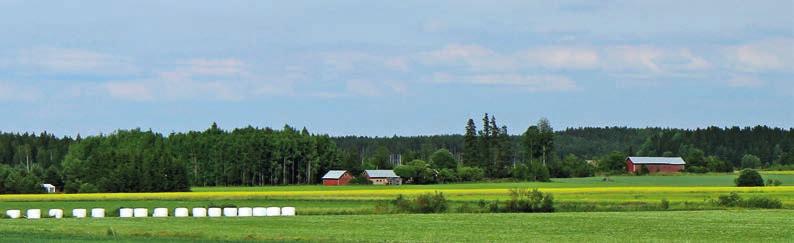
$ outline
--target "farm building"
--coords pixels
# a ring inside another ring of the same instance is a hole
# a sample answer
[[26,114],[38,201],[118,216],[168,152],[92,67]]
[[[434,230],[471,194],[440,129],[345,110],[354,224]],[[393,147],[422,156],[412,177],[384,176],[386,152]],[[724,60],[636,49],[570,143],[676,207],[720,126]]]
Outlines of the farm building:
[[56,191],[56,187],[54,185],[50,184],[41,184],[42,188],[48,193],[55,193]]
[[365,175],[373,184],[380,185],[402,185],[402,179],[395,174],[393,170],[365,170]]
[[350,182],[349,181],[353,178],[352,176],[348,171],[344,170],[330,170],[322,177],[323,183],[323,185],[327,186],[346,185]]
[[669,173],[682,171],[686,168],[684,167],[686,163],[681,157],[628,157],[626,161],[627,169],[628,172],[633,173],[640,171],[642,166],[647,166],[649,173],[658,173],[656,172]]

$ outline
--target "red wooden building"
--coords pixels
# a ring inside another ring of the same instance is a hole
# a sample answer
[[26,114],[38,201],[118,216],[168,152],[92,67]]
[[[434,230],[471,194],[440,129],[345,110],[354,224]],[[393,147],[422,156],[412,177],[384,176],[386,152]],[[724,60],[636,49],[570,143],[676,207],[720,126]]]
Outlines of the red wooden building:
[[685,169],[686,162],[680,157],[628,157],[626,160],[626,165],[628,173],[635,173],[641,170],[642,165],[646,167],[650,173],[672,173],[682,171]]
[[352,176],[348,171],[344,170],[330,170],[322,177],[323,183],[323,185],[328,186],[347,185],[349,182],[353,177]]

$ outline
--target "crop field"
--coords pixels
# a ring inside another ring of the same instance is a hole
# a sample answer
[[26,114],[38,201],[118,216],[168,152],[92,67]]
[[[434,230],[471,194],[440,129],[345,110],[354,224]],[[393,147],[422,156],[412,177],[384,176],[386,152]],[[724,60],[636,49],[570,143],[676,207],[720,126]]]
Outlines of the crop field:
[[[434,185],[371,186],[349,186],[329,187],[316,185],[252,187],[198,187],[189,192],[165,193],[123,193],[0,195],[0,209],[55,208],[66,209],[67,217],[72,208],[107,208],[109,219],[61,219],[19,220],[1,219],[0,232],[3,241],[27,241],[34,234],[36,240],[69,241],[81,242],[86,240],[159,241],[245,240],[284,241],[436,241],[450,237],[476,241],[636,241],[641,233],[643,238],[661,241],[737,241],[748,240],[785,241],[794,239],[793,228],[786,226],[794,223],[794,172],[764,173],[764,177],[781,180],[784,186],[770,187],[732,187],[735,175],[722,174],[659,176],[614,176],[605,181],[603,177],[556,179],[548,183],[520,182],[469,183]],[[431,215],[378,214],[376,206],[386,204],[400,194],[411,196],[431,192],[443,192],[450,201],[451,211],[464,205],[472,206],[483,200],[506,200],[511,188],[536,188],[554,195],[558,213],[547,214],[479,214],[451,213]],[[292,206],[297,208],[298,217],[234,218],[167,218],[123,219],[114,217],[118,208],[127,207],[204,207],[209,206]],[[784,203],[782,210],[752,210],[716,207],[712,202],[719,196],[737,191],[743,197],[761,196],[779,199]],[[663,209],[658,206],[663,198],[670,201],[670,209]],[[665,229],[649,231],[636,225],[651,225]]]
[[155,218],[133,219],[110,218],[100,219],[65,219],[17,220],[5,222],[0,228],[3,241],[89,241],[209,241],[227,240],[352,242],[360,241],[437,242],[449,239],[472,242],[617,242],[635,241],[690,242],[704,241],[721,242],[784,242],[794,240],[794,228],[790,227],[794,213],[790,210],[728,210],[722,211],[634,212],[549,213],[545,214],[442,214],[420,215],[405,214],[395,215],[326,215],[291,217],[241,218]]
[[65,209],[101,207],[112,210],[123,207],[198,207],[231,205],[238,206],[297,206],[299,214],[367,214],[372,212],[376,204],[385,203],[401,194],[410,196],[424,193],[443,192],[454,206],[467,203],[476,203],[481,200],[504,200],[509,198],[508,190],[514,188],[536,188],[553,194],[557,202],[571,207],[561,206],[559,211],[582,211],[577,205],[590,205],[591,211],[624,211],[643,210],[637,207],[659,204],[662,199],[670,201],[672,210],[708,209],[711,201],[721,195],[736,192],[743,196],[761,195],[779,199],[783,202],[784,208],[794,209],[794,185],[794,174],[782,173],[778,174],[765,174],[765,177],[781,180],[784,186],[772,187],[732,187],[734,175],[723,174],[661,176],[615,176],[606,181],[601,177],[556,179],[548,183],[525,182],[485,183],[469,183],[434,185],[370,186],[344,186],[332,187],[313,185],[295,186],[239,187],[199,187],[190,192],[162,193],[116,193],[68,194],[0,195],[0,209],[21,208],[61,208]]

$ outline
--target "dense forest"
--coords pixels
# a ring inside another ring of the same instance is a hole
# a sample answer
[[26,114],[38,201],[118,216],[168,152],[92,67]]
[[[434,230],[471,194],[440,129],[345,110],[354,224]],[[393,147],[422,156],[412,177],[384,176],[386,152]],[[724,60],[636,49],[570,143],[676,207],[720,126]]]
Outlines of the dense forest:
[[287,125],[280,129],[247,127],[224,131],[214,123],[204,131],[164,134],[136,129],[85,137],[58,137],[48,133],[0,133],[0,193],[33,193],[41,191],[40,183],[49,183],[66,192],[108,192],[185,191],[194,186],[313,184],[329,169],[347,169],[357,174],[366,169],[392,169],[412,183],[440,183],[503,178],[544,181],[551,177],[568,177],[591,176],[597,173],[623,173],[625,156],[681,156],[688,162],[687,172],[732,171],[736,168],[794,167],[794,130],[762,126],[694,129],[610,127],[598,128],[569,128],[555,132],[548,120],[542,119],[517,135],[508,134],[506,126],[498,124],[495,117],[485,114],[479,123],[470,118],[462,127],[463,135],[368,137],[355,136],[333,137],[311,133],[305,128],[299,130]]

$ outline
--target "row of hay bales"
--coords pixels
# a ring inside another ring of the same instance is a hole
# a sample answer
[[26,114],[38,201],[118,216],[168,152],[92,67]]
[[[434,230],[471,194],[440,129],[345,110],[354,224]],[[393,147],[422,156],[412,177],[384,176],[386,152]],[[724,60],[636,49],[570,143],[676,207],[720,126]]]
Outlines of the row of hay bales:
[[[159,218],[172,216],[177,217],[255,217],[278,216],[296,216],[296,211],[294,207],[228,207],[224,208],[214,207],[208,208],[193,208],[190,210],[187,208],[175,208],[172,215],[168,208],[153,208],[151,215],[148,208],[119,208],[118,217],[123,218],[136,218],[155,217]],[[86,209],[73,209],[71,216],[74,218],[105,218],[106,214],[105,208],[94,208],[89,211]],[[21,210],[13,209],[11,210],[6,210],[6,217],[14,219],[20,218],[37,219],[42,218],[42,213],[41,209],[27,209],[24,216]],[[47,216],[50,218],[64,218],[64,211],[61,209],[49,209]]]

